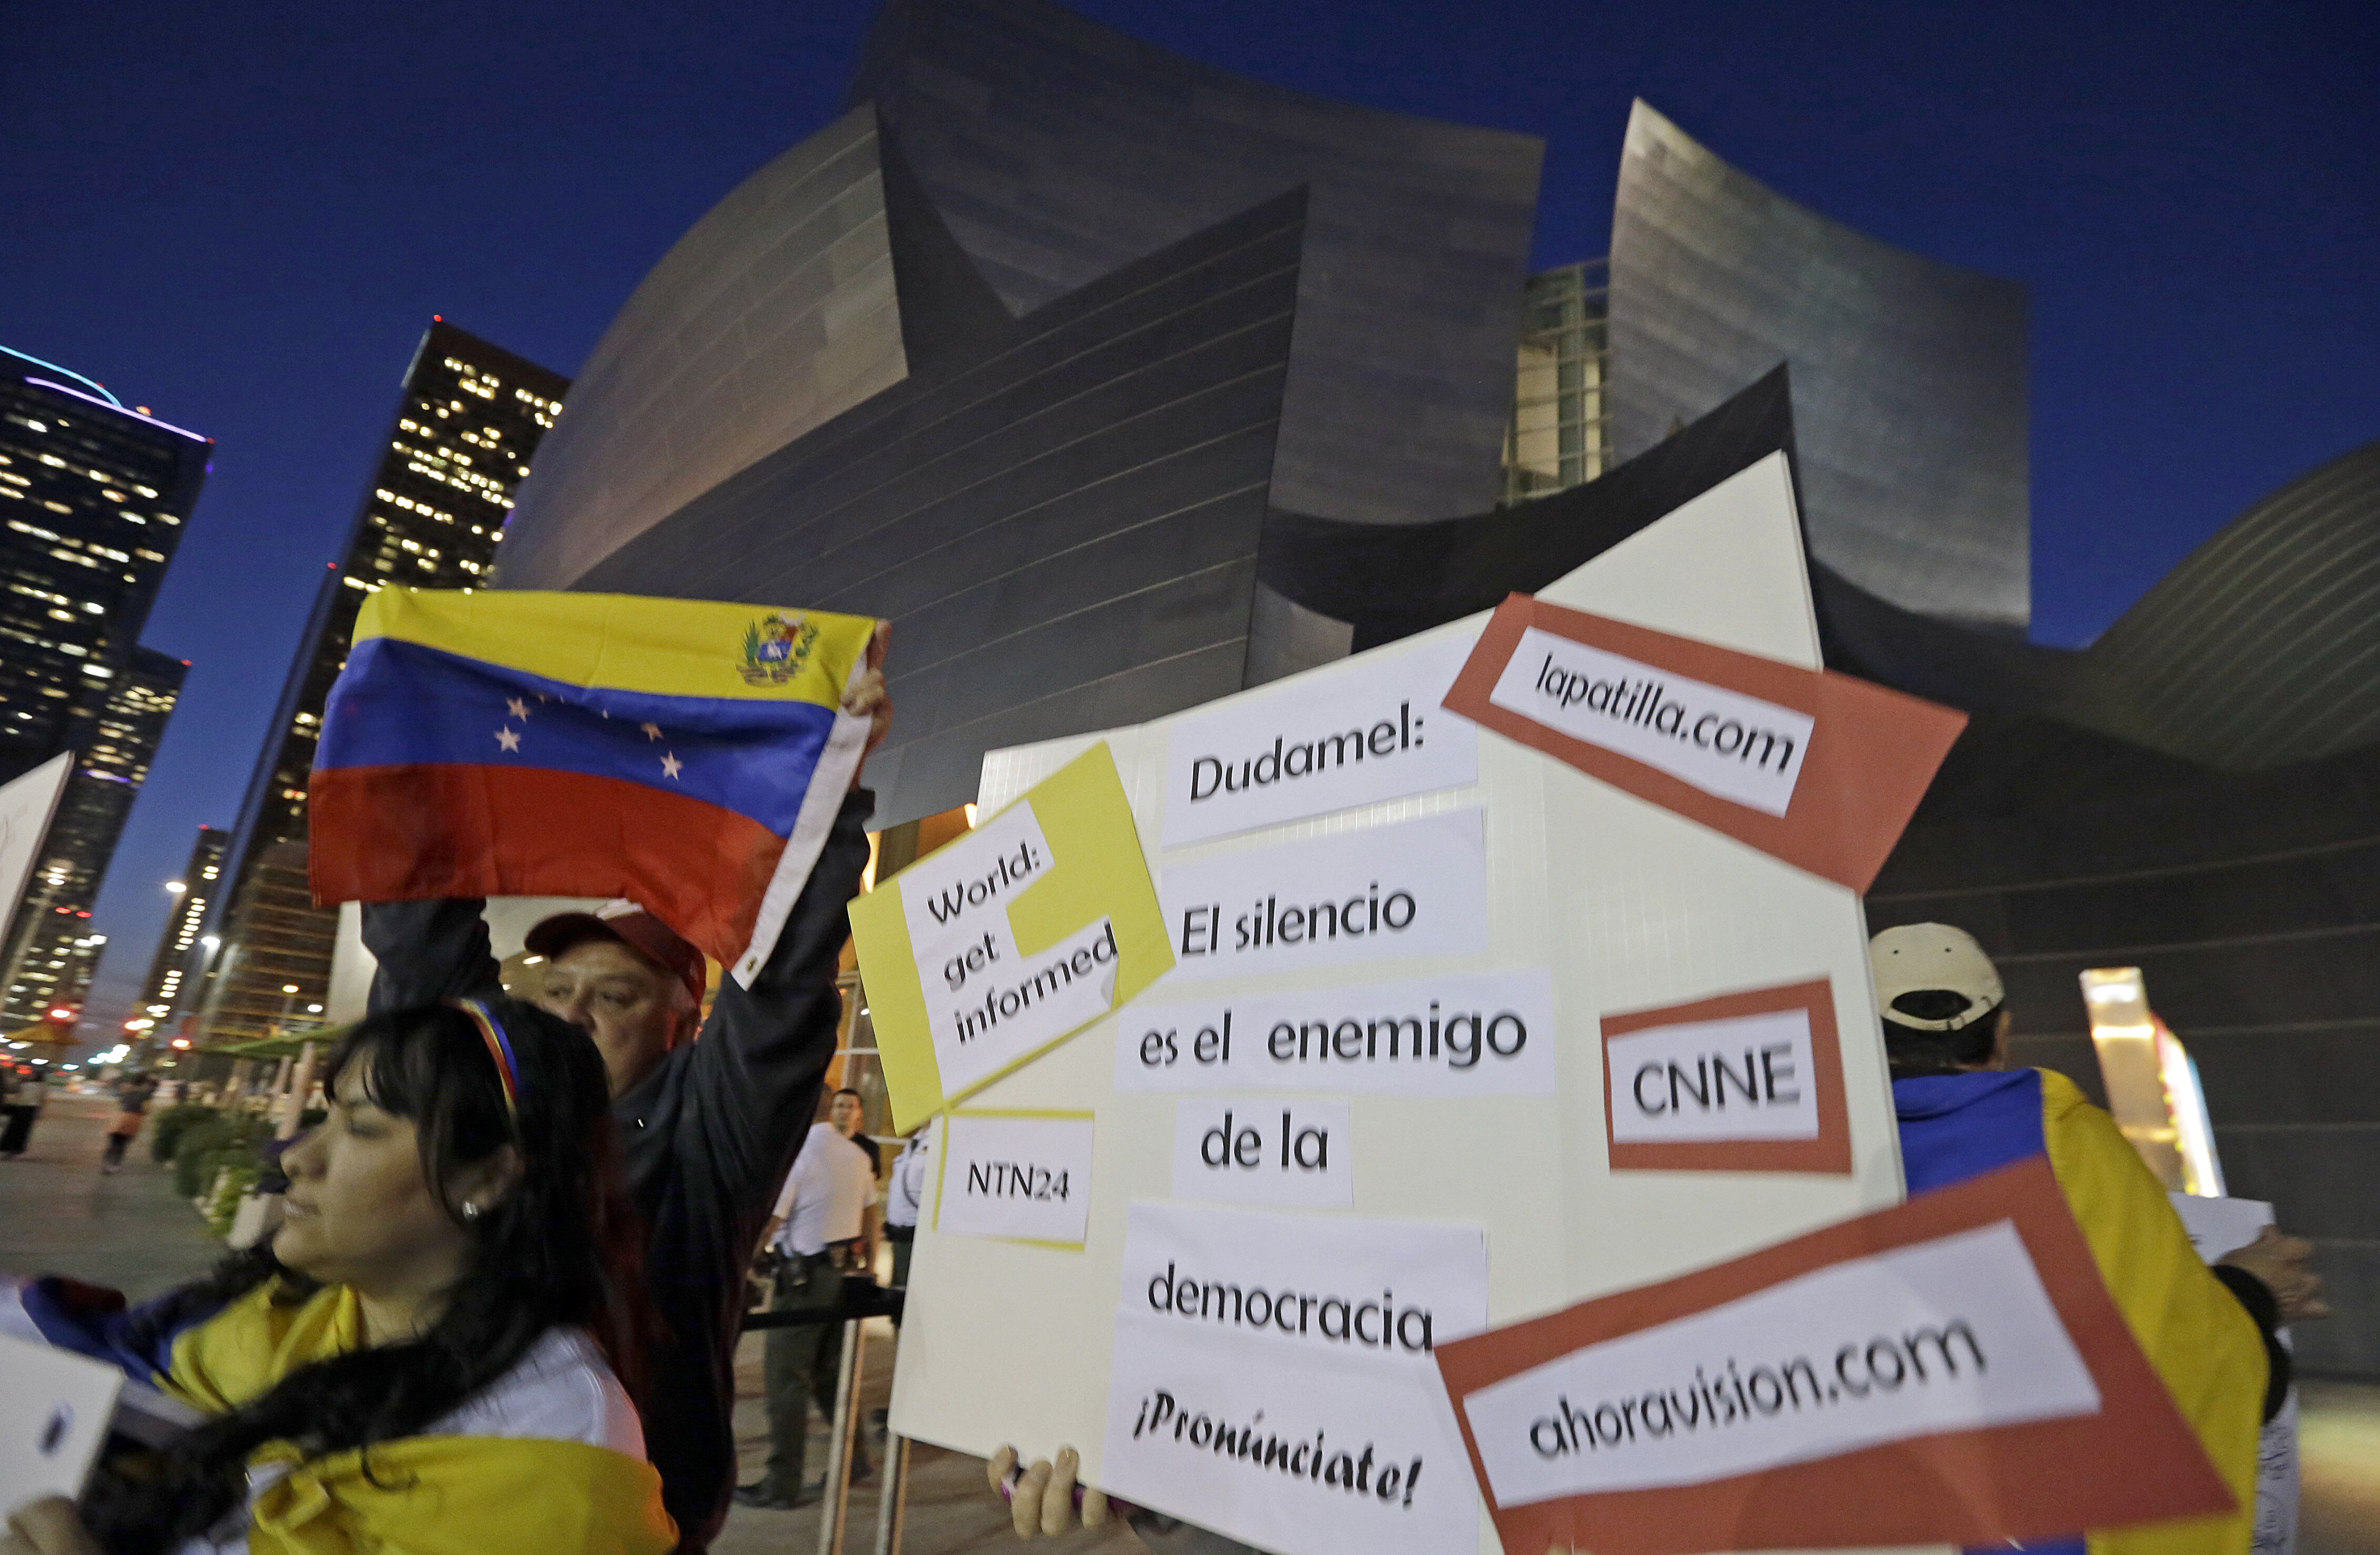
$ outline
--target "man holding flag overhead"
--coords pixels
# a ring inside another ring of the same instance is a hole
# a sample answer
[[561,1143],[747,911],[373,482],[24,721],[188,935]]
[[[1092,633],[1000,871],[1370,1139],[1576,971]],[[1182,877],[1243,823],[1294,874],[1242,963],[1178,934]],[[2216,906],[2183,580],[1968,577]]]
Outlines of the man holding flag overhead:
[[[723,1519],[735,1476],[733,1354],[741,1327],[746,1267],[785,1172],[811,1121],[840,1021],[836,965],[865,861],[871,796],[857,787],[861,762],[889,729],[882,624],[819,613],[617,596],[382,589],[366,603],[347,665],[330,699],[312,783],[314,888],[319,901],[365,901],[365,940],[379,959],[375,1008],[486,992],[498,983],[480,898],[493,894],[617,896],[611,907],[545,920],[528,937],[544,962],[530,999],[589,1032],[606,1059],[629,1191],[647,1225],[646,1277],[669,1335],[652,1347],[645,1436],[685,1550],[704,1549]],[[710,1016],[700,1020],[705,953],[727,968]]]

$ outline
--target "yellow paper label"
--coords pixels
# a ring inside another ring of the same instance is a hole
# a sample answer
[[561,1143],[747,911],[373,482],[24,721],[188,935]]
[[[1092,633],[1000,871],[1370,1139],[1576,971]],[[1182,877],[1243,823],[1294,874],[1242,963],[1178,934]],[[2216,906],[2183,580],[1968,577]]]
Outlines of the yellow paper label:
[[[1104,977],[1112,952],[1112,1009],[1120,1008],[1174,965],[1167,929],[1127,799],[1107,744],[1101,742],[957,841],[851,904],[850,917],[896,1132],[904,1132],[1053,1049],[1101,1016],[1087,1015],[985,1072],[946,1083],[926,979],[936,978],[941,995],[975,975],[990,1000],[1002,997],[999,978],[1039,970],[1067,973],[1061,961],[1036,969],[1033,960],[1070,941],[1101,940],[1073,954],[1073,970]],[[958,911],[972,905],[977,917],[953,920],[953,934],[982,927],[990,941],[935,948],[930,967],[921,966],[911,923],[940,921],[902,892],[964,876],[936,892]],[[972,1025],[962,1038],[946,996],[933,1002],[943,1021],[941,1051],[954,1055],[982,1034]],[[1012,850],[997,845],[1010,832],[1029,837]],[[1002,883],[1025,879],[1012,897],[1000,894]],[[1105,919],[1112,939],[1088,934]]]

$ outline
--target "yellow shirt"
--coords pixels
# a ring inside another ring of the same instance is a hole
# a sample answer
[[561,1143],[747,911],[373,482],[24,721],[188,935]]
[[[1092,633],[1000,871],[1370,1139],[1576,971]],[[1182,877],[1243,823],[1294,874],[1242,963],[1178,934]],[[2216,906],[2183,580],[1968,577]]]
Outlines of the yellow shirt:
[[[254,1555],[460,1555],[489,1550],[512,1555],[663,1555],[676,1544],[675,1528],[662,1509],[659,1476],[642,1457],[641,1437],[616,1383],[583,1335],[556,1330],[544,1338],[515,1370],[427,1433],[304,1462],[290,1443],[269,1443],[251,1458],[251,1521],[246,1547]],[[351,1290],[333,1286],[299,1304],[277,1306],[261,1287],[176,1339],[164,1387],[203,1411],[222,1414],[253,1399],[301,1367],[356,1349],[361,1342],[360,1311]]]
[[[2088,1534],[2089,1555],[2245,1555],[2252,1542],[2258,1444],[2268,1363],[2259,1329],[2232,1294],[2208,1274],[2159,1183],[2105,1112],[2090,1103],[2069,1078],[2045,1070],[2041,1073],[2045,1143],[2058,1181],[2126,1323],[2237,1500],[2235,1512]],[[2124,1473],[2123,1464],[2110,1464],[2107,1472]]]

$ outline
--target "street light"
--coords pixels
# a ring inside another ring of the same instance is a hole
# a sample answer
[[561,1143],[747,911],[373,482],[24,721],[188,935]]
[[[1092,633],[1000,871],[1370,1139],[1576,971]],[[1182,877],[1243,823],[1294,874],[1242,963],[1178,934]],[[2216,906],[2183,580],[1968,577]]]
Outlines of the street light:
[[293,982],[282,985],[284,1000],[279,1014],[272,1028],[272,1035],[276,1039],[282,1036],[289,1023],[295,1002],[300,991],[299,985]]
[[186,882],[179,881],[165,881],[164,889],[168,893],[178,896],[186,893],[188,888]]

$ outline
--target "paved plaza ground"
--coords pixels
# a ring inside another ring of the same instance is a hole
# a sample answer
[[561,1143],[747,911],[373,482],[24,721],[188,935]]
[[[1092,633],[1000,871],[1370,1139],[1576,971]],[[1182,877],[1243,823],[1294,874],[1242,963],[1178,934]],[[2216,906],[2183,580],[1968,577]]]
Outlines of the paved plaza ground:
[[[23,1160],[0,1163],[0,1271],[69,1273],[143,1298],[200,1272],[221,1251],[188,1204],[176,1197],[167,1170],[150,1161],[146,1137],[136,1144],[121,1174],[100,1173],[103,1131],[115,1110],[100,1098],[54,1099]],[[2380,1387],[2313,1380],[2302,1389],[2305,1494],[2299,1555],[2380,1555]],[[985,1489],[981,1460],[922,1446],[916,1449],[906,1495],[906,1555],[958,1555],[1007,1549],[1014,1543],[1003,1506]],[[772,1513],[738,1508],[713,1549],[721,1555],[810,1555],[820,1548],[816,1508]],[[768,1447],[765,1414],[760,1394],[762,1335],[747,1335],[738,1354],[736,1426],[746,1480],[757,1478]],[[885,1404],[897,1347],[890,1324],[875,1323],[867,1347],[863,1406],[874,1410]],[[1142,1548],[1127,1532],[1112,1529],[1034,1543],[1050,1555],[1132,1555]],[[880,1476],[854,1492],[843,1551],[863,1555],[874,1550]],[[813,1428],[811,1478],[823,1473],[823,1430]],[[885,1443],[871,1433],[870,1453],[880,1464]]]

